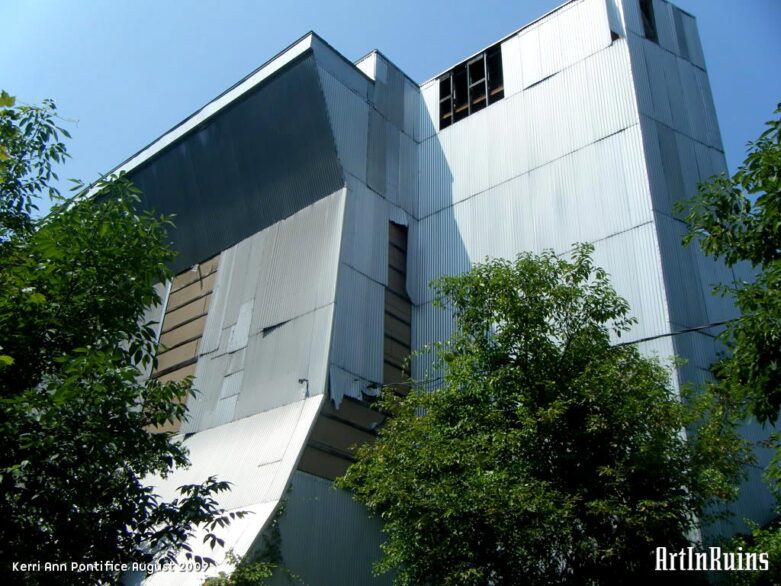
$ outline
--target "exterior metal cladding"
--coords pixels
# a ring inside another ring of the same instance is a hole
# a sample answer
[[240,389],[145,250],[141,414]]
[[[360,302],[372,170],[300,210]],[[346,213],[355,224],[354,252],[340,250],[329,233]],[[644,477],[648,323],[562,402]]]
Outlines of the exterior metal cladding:
[[[622,341],[638,341],[643,352],[663,359],[675,373],[675,386],[704,380],[717,351],[713,328],[681,335],[679,330],[722,321],[736,315],[728,300],[709,294],[711,284],[732,279],[732,271],[680,243],[684,227],[671,211],[675,202],[694,193],[697,183],[727,168],[695,18],[664,0],[653,0],[655,33],[646,38],[638,0],[572,0],[498,41],[502,72],[501,98],[440,128],[440,75],[418,86],[378,50],[352,63],[311,32],[120,167],[142,188],[146,205],[176,216],[177,272],[219,255],[208,306],[194,364],[196,395],[180,437],[191,450],[192,468],[150,482],[168,499],[178,485],[217,474],[235,483],[220,505],[256,512],[228,530],[225,549],[253,555],[272,531],[279,531],[284,566],[310,584],[386,584],[389,577],[371,578],[370,564],[378,556],[379,527],[347,494],[332,489],[329,481],[352,460],[352,437],[371,441],[377,421],[365,402],[391,375],[398,376],[404,354],[447,339],[454,325],[450,313],[433,307],[432,279],[462,272],[488,257],[512,258],[524,251],[570,254],[574,242],[592,242],[595,262],[607,270],[617,291],[627,299],[639,324]],[[763,523],[772,505],[767,490],[753,477],[735,511]],[[439,380],[429,353],[412,360],[412,376],[433,390]],[[200,583],[205,574],[176,575],[176,583]],[[213,554],[221,570],[231,571],[222,551]],[[727,524],[704,529],[715,534],[732,530]],[[683,366],[672,365],[674,354],[689,361]],[[174,579],[155,574],[149,583]]]
[[164,214],[175,214],[176,227],[172,233],[173,244],[179,254],[174,263],[174,270],[181,270],[230,246],[340,188],[343,184],[342,173],[313,54],[304,54],[155,156],[129,172],[129,176],[143,191],[143,205]]

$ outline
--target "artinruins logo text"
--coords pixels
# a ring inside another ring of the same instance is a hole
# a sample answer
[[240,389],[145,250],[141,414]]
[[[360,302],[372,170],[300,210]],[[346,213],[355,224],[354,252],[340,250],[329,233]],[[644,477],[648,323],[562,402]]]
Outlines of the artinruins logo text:
[[657,547],[655,551],[656,562],[655,571],[767,571],[769,567],[768,553],[755,553],[743,552],[740,546],[736,552],[725,552],[719,547],[710,547],[705,552],[695,551],[695,547],[690,547],[676,551],[670,551],[665,547]]

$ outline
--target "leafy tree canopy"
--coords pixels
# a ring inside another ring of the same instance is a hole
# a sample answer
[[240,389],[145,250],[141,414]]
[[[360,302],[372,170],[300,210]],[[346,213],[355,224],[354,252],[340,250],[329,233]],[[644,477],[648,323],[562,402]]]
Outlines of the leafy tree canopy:
[[392,415],[374,445],[359,449],[356,463],[338,483],[383,520],[387,539],[377,571],[397,570],[397,584],[437,585],[572,584],[624,584],[644,576],[654,580],[654,547],[683,548],[710,503],[733,497],[745,452],[731,428],[721,429],[721,418],[706,416],[719,406],[706,395],[693,396],[683,404],[669,382],[669,372],[655,360],[642,357],[634,345],[612,345],[611,332],[620,337],[633,324],[626,301],[615,293],[605,272],[592,264],[590,245],[578,245],[571,261],[550,253],[519,255],[515,261],[491,260],[462,275],[442,278],[436,284],[440,303],[454,311],[456,332],[439,350],[442,371],[441,388],[431,393],[418,385],[403,400],[386,393],[379,404]]
[[[166,264],[172,257],[166,234],[170,219],[137,210],[138,192],[124,177],[97,183],[100,198],[65,199],[52,187],[53,167],[67,156],[52,101],[40,107],[20,106],[4,91],[0,97],[0,488],[0,558],[6,583],[93,583],[117,578],[112,572],[98,571],[60,575],[8,573],[10,562],[46,562],[146,561],[174,554],[190,535],[195,524],[205,523],[212,529],[230,521],[217,506],[214,496],[229,486],[211,477],[205,484],[182,487],[180,499],[162,503],[142,481],[146,475],[167,473],[175,466],[188,465],[186,449],[167,434],[150,432],[155,426],[184,417],[183,399],[191,390],[191,381],[163,382],[145,377],[155,362],[156,338],[153,324],[143,322],[144,310],[160,301],[154,286],[170,277]],[[32,218],[36,199],[48,194],[55,199],[51,214],[40,220]]]
[[679,210],[685,210],[690,230],[685,242],[698,241],[704,253],[723,260],[729,267],[748,262],[755,270],[756,278],[751,282],[740,280],[720,286],[717,293],[733,296],[742,317],[728,324],[722,338],[732,352],[714,366],[714,373],[721,386],[737,404],[745,406],[761,423],[776,423],[781,405],[781,103],[775,112],[776,118],[768,122],[766,131],[753,143],[743,164],[733,176],[722,175],[700,185],[698,195],[679,206]]

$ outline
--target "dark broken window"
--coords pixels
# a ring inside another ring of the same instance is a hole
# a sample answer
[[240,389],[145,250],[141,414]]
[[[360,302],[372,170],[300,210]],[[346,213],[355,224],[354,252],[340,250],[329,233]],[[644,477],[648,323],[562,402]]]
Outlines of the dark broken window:
[[480,110],[504,97],[503,79],[501,55],[501,47],[496,45],[483,53],[457,66],[443,76],[439,78],[440,118],[440,130]]
[[653,6],[653,0],[640,0],[640,8],[645,37],[653,42],[658,43],[658,37]]

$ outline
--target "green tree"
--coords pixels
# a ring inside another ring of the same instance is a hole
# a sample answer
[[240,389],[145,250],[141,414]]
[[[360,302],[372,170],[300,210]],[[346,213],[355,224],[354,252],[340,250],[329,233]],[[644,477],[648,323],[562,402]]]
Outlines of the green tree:
[[[683,243],[696,241],[705,253],[742,272],[750,265],[754,279],[740,279],[716,286],[713,293],[732,298],[741,316],[727,324],[720,337],[727,350],[712,367],[714,378],[709,384],[709,391],[720,398],[727,415],[739,421],[751,416],[764,426],[776,424],[781,406],[781,103],[765,130],[755,142],[750,143],[746,159],[733,176],[721,175],[699,185],[697,196],[678,204],[678,211],[684,215],[690,229]],[[771,528],[757,528],[750,537],[739,537],[732,541],[732,549],[739,547],[756,552],[770,552],[771,572],[754,572],[730,576],[727,582],[737,584],[777,584],[781,575],[781,530],[776,522]],[[781,499],[781,437],[778,432],[770,432],[766,445],[774,447],[775,452],[765,473],[772,491]]]
[[[401,400],[386,392],[379,404],[392,415],[374,444],[359,449],[356,462],[338,483],[382,519],[387,539],[377,571],[397,570],[397,583],[422,585],[589,584],[623,584],[643,576],[654,578],[654,547],[665,546],[675,549],[689,545],[688,537],[711,502],[732,498],[744,455],[732,428],[722,429],[719,417],[705,417],[716,404],[702,394],[683,404],[669,383],[669,372],[655,360],[642,357],[634,345],[612,345],[611,332],[619,336],[632,326],[628,305],[612,288],[606,273],[592,264],[590,245],[577,245],[571,262],[549,252],[519,255],[515,261],[491,260],[462,275],[436,281],[439,303],[454,310],[456,333],[439,350],[442,388],[430,393],[419,385]],[[699,428],[687,441],[682,430]]]
[[687,212],[685,218],[690,230],[683,242],[697,241],[705,254],[724,261],[728,267],[749,263],[754,270],[755,278],[719,285],[714,292],[732,297],[741,313],[740,318],[728,324],[721,338],[731,351],[713,366],[714,375],[722,390],[734,400],[736,406],[745,407],[761,423],[776,423],[781,405],[781,103],[775,112],[777,118],[767,123],[768,128],[754,143],[750,143],[747,157],[733,177],[722,175],[700,184],[697,196],[680,204],[678,210]]
[[[63,199],[50,184],[55,177],[52,166],[67,157],[52,101],[40,107],[16,106],[14,99],[3,92],[0,103],[0,449],[0,555],[5,583],[88,583],[117,579],[113,571],[97,571],[59,575],[9,573],[10,562],[49,562],[146,561],[176,554],[199,523],[212,530],[231,520],[218,507],[213,496],[229,487],[213,478],[203,484],[182,487],[180,498],[164,503],[143,482],[144,477],[188,465],[187,451],[167,434],[150,432],[154,426],[184,417],[185,409],[180,400],[191,392],[191,382],[161,382],[144,376],[155,363],[156,343],[153,324],[143,324],[144,310],[160,301],[154,286],[170,277],[166,264],[174,256],[166,243],[169,219],[137,211],[138,191],[124,177],[97,183],[100,198]],[[37,220],[32,217],[36,199],[49,193],[56,203],[47,217]]]

